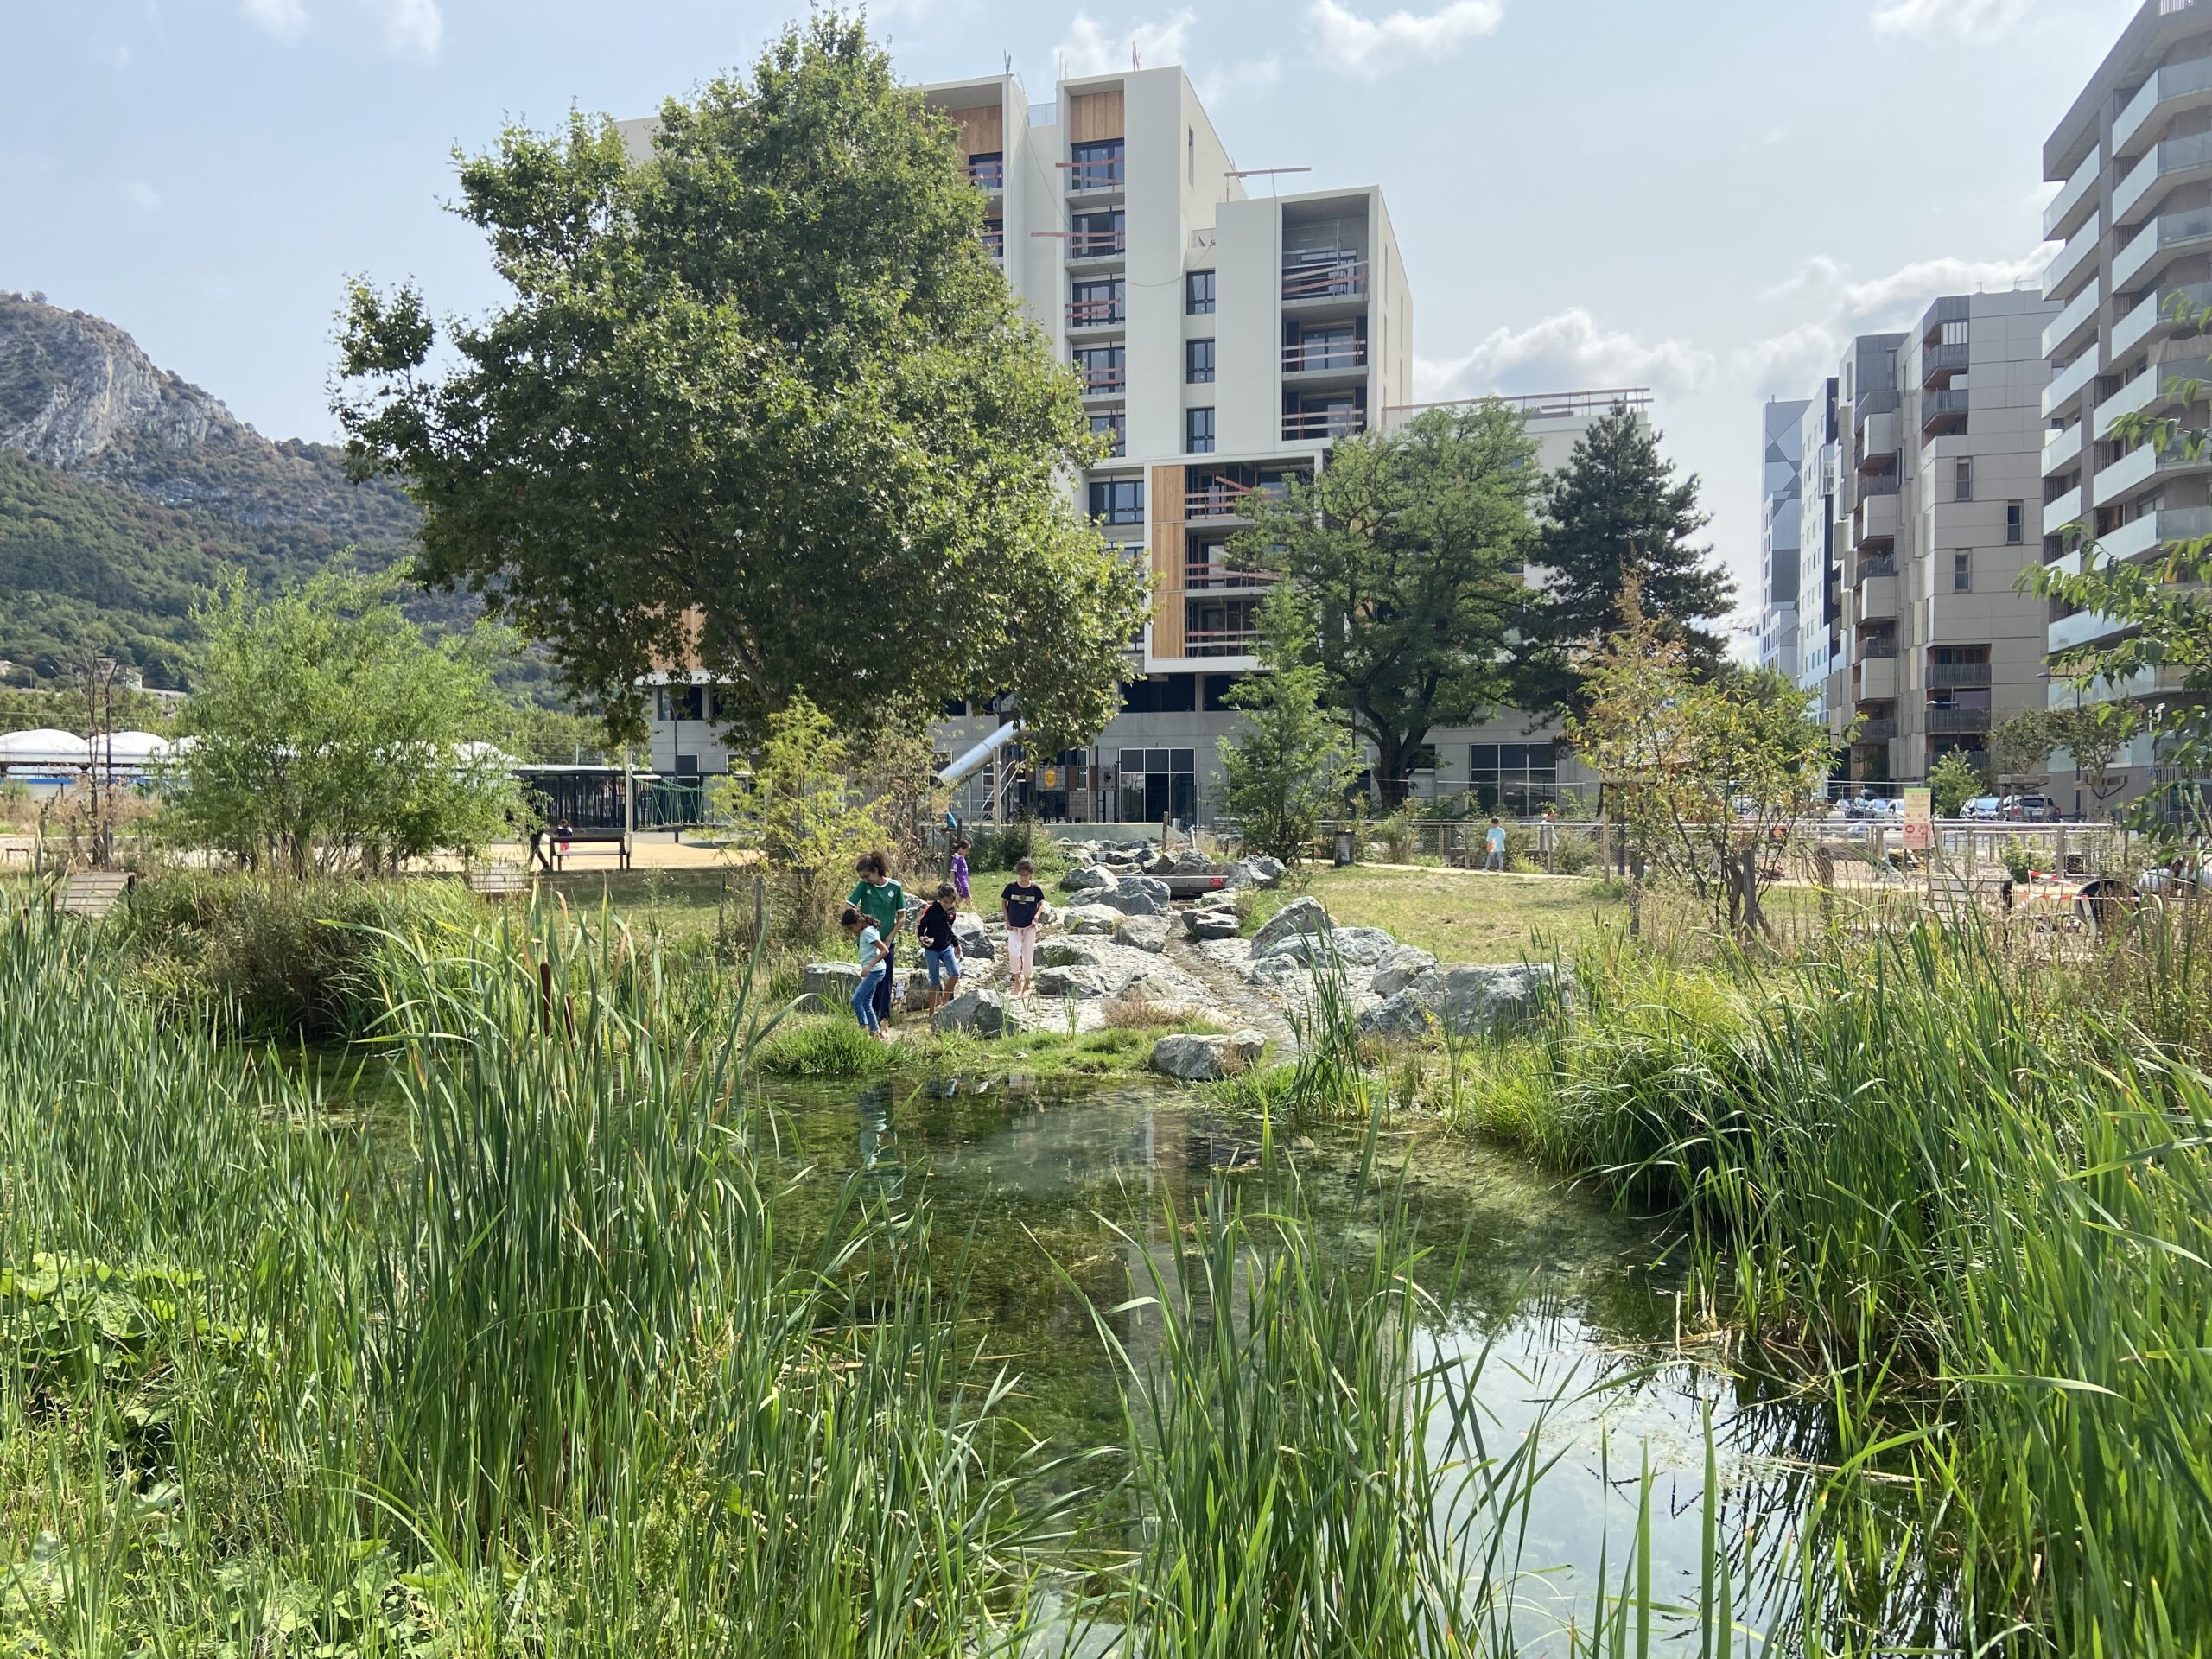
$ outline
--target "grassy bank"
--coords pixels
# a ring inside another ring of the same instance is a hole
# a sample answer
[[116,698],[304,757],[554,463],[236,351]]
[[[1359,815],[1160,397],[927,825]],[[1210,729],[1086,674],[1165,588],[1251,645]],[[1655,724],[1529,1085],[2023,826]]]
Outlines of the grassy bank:
[[1601,940],[1580,954],[1585,1007],[1531,1039],[1461,1052],[1449,1104],[1463,1124],[1510,1139],[1567,1170],[1681,1218],[1711,1317],[1741,1327],[1837,1400],[1846,1425],[1913,1483],[1921,1560],[1959,1563],[1950,1582],[1918,1570],[1858,1581],[1860,1592],[1920,1604],[1885,1621],[1983,1638],[2018,1620],[2060,1653],[2201,1653],[2212,1631],[2212,1087],[2202,1071],[2212,987],[2195,930],[2186,921],[2063,960],[1934,931],[1828,942],[1793,959],[1666,955]]
[[1573,951],[1594,938],[1604,923],[1626,916],[1625,892],[1614,884],[1586,879],[1487,875],[1471,872],[1390,870],[1356,866],[1311,870],[1302,887],[1287,887],[1252,895],[1252,914],[1262,921],[1303,891],[1319,899],[1340,925],[1378,927],[1446,961],[1497,963]]

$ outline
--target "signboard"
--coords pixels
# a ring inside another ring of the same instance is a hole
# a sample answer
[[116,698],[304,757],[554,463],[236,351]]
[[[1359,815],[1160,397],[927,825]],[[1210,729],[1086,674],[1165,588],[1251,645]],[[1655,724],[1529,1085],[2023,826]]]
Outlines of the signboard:
[[1934,846],[1932,789],[1926,787],[1905,789],[1903,799],[1903,845],[1907,851],[1929,851]]
[[1043,788],[1047,791],[1057,791],[1061,787],[1060,778],[1060,769],[1057,766],[1043,767]]

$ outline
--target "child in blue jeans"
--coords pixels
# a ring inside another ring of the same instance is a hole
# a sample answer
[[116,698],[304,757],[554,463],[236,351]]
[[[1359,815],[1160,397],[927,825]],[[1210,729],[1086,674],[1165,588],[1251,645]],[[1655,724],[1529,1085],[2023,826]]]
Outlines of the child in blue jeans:
[[887,971],[889,950],[874,920],[855,906],[848,906],[841,918],[841,925],[858,944],[861,979],[852,999],[852,1007],[862,1027],[879,1039],[887,1041],[875,1005],[878,987]]

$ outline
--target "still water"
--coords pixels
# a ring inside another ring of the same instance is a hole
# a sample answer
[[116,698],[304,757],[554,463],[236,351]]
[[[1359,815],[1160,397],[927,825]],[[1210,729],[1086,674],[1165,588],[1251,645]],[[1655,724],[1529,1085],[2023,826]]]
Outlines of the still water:
[[[1809,1468],[1827,1459],[1823,1414],[1803,1402],[1763,1396],[1680,1335],[1680,1276],[1664,1262],[1665,1242],[1652,1226],[1573,1194],[1515,1156],[1445,1134],[1387,1134],[1375,1151],[1382,1179],[1402,1179],[1424,1242],[1434,1248],[1437,1314],[1422,1339],[1437,1357],[1487,1354],[1477,1389],[1493,1452],[1534,1432],[1553,1463],[1526,1515],[1522,1593],[1565,1618],[1587,1610],[1600,1580],[1618,1589],[1636,1522],[1644,1469],[1650,1470],[1654,1583],[1661,1598],[1694,1605],[1703,1546],[1710,1421],[1722,1539],[1737,1563],[1740,1616],[1758,1625],[1777,1617],[1783,1598],[1745,1564],[1788,1558]],[[933,1249],[965,1253],[977,1345],[1021,1378],[1015,1410],[1025,1427],[1070,1447],[1122,1439],[1116,1382],[1084,1299],[1103,1307],[1152,1294],[1157,1253],[1212,1179],[1256,1179],[1257,1126],[1196,1105],[1188,1093],[1143,1085],[1075,1088],[911,1081],[771,1087],[760,1135],[765,1163],[789,1185],[784,1224],[800,1232],[849,1180],[886,1202],[884,1226],[901,1228],[925,1211]],[[1359,1197],[1363,1135],[1316,1131],[1289,1153],[1319,1224],[1336,1239],[1357,1243],[1372,1212]]]

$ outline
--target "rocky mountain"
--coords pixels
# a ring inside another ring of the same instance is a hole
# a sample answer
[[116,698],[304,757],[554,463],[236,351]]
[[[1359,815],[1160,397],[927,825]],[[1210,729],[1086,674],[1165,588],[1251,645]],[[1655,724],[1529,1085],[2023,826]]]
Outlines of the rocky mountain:
[[[391,484],[353,485],[334,446],[264,438],[212,395],[155,365],[127,333],[105,319],[0,292],[0,656],[43,680],[60,677],[68,662],[94,649],[132,660],[155,684],[189,687],[193,601],[226,566],[264,588],[305,575],[350,548],[361,565],[378,568],[405,554],[418,518],[410,501]],[[453,598],[426,595],[413,607],[421,620],[463,624],[472,607]]]

